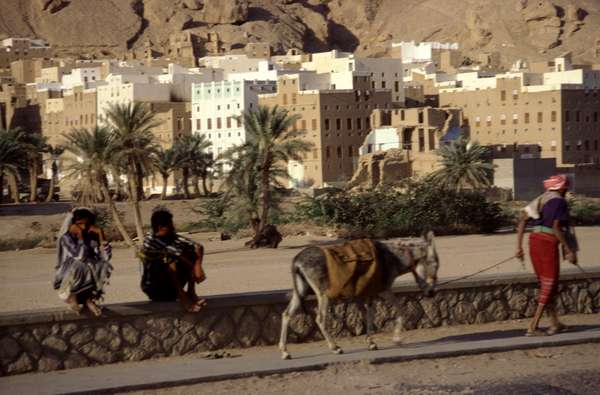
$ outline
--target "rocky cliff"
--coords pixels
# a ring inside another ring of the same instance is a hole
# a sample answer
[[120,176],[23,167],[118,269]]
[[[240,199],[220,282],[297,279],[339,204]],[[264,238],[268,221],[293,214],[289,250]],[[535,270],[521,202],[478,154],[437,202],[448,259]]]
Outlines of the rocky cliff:
[[571,50],[576,62],[600,62],[600,1],[596,0],[88,0],[1,0],[0,5],[0,36],[35,36],[47,39],[62,55],[122,56],[129,52],[149,47],[159,54],[168,52],[169,39],[175,32],[188,31],[207,41],[216,36],[224,50],[243,48],[248,42],[268,41],[277,53],[293,47],[315,52],[335,48],[373,56],[386,55],[391,41],[408,40],[457,41],[468,57],[483,52],[499,52],[505,66],[517,58],[536,60],[547,59]]

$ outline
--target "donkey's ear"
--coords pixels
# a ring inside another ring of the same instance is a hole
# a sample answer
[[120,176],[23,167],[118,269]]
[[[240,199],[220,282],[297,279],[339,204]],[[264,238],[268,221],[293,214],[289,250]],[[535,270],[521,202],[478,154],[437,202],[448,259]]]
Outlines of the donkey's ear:
[[425,235],[424,238],[429,244],[433,244],[435,236],[433,231],[429,230]]

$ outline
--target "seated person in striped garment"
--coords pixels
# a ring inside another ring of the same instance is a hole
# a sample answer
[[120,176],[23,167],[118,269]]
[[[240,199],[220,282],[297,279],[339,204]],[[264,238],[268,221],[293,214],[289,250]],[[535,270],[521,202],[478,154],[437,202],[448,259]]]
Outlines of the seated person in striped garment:
[[202,264],[204,250],[202,246],[177,234],[174,226],[172,213],[165,208],[158,207],[153,213],[151,219],[152,231],[145,236],[143,249],[140,255],[143,265],[142,280],[141,285],[142,289],[152,301],[172,301],[179,300],[185,310],[192,312],[197,312],[207,303],[198,297],[195,290],[195,284],[202,282],[206,279]]

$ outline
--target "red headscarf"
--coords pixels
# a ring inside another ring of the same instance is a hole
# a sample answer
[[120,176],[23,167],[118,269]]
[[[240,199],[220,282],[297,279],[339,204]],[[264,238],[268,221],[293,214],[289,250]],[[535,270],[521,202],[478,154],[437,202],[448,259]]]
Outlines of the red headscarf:
[[563,190],[561,189],[568,189],[569,183],[567,176],[562,174],[558,174],[560,175],[555,175],[543,181],[545,191],[546,190],[553,191]]

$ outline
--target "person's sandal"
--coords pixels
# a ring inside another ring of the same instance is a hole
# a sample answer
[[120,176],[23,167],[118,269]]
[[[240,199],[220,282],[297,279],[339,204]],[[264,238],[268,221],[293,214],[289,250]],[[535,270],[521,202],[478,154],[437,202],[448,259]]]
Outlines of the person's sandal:
[[532,330],[527,330],[525,336],[528,337],[535,337],[546,336],[547,334],[547,333],[539,329],[538,329],[531,331]]

